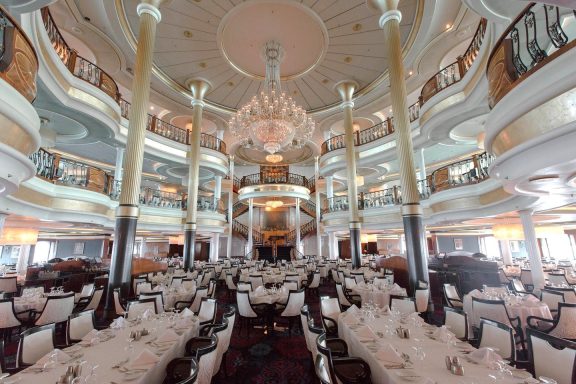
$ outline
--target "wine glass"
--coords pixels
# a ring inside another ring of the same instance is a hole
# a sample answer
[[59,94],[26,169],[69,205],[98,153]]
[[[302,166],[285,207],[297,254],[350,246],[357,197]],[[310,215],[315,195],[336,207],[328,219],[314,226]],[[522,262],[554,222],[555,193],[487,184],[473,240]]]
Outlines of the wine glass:
[[90,374],[87,376],[84,382],[86,384],[99,384],[99,382],[98,378],[96,374],[96,369],[100,366],[98,365],[97,364],[92,366]]
[[131,334],[132,337],[130,337],[127,339],[125,340],[129,343],[128,344],[124,349],[130,355],[133,353],[134,349],[133,341],[135,340],[132,333]]

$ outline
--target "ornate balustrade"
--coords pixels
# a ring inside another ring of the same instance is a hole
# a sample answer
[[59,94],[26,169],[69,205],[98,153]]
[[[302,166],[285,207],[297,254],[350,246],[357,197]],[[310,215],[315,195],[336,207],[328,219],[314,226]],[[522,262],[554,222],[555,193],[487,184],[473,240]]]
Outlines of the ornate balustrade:
[[245,176],[240,179],[240,188],[248,186],[267,184],[286,184],[302,186],[306,188],[310,189],[310,183],[308,179],[304,176],[291,173],[287,172],[267,172],[266,174],[258,173]]
[[485,35],[487,24],[487,19],[482,19],[479,24],[470,44],[463,55],[458,57],[456,62],[450,64],[436,73],[433,77],[429,79],[422,88],[419,100],[421,106],[439,92],[455,84],[461,80],[470,68],[478,55]]
[[300,208],[307,214],[312,217],[316,217],[316,204],[309,200],[302,200],[300,203]]
[[572,26],[576,20],[576,10],[539,3],[530,3],[516,18],[509,26],[493,48],[488,62],[487,69],[489,105],[492,108],[520,82],[551,61],[576,46],[576,32]]
[[393,187],[382,190],[366,193],[360,193],[358,202],[360,209],[364,209],[379,208],[391,205],[397,205],[401,203],[401,196],[399,190],[401,189],[398,187]]
[[7,82],[30,102],[35,100],[37,92],[36,81],[38,70],[38,61],[34,47],[26,35],[15,20],[0,6],[0,78]]
[[[301,240],[305,237],[316,232],[316,220],[312,220],[300,226],[300,236]],[[294,243],[296,239],[296,232],[294,228],[293,230],[289,231],[287,235],[286,236],[287,241],[291,243]]]
[[[73,75],[99,88],[110,96],[119,104],[122,118],[130,119],[131,103],[121,97],[116,83],[106,72],[94,64],[82,57],[77,55],[76,51],[69,47],[57,27],[47,7],[41,10],[43,22],[54,49],[62,61]],[[173,125],[154,116],[149,114],[147,122],[147,130],[176,142],[184,144],[190,144],[189,134],[188,130]],[[200,147],[211,149],[226,154],[226,144],[221,140],[214,136],[202,133]]]
[[236,202],[233,206],[232,208],[233,214],[233,218],[240,216],[240,215],[248,210],[248,206],[240,202]]
[[235,176],[234,175],[233,182],[233,192],[238,193],[238,192],[241,187],[241,179]]
[[179,193],[167,192],[156,189],[155,188],[143,187],[140,192],[140,204],[152,207],[163,208],[172,208],[181,209],[185,206],[183,194]]
[[[234,219],[232,224],[232,228],[233,232],[236,232],[246,239],[248,239],[249,229],[247,226]],[[261,244],[263,241],[263,237],[262,233],[254,229],[253,229],[252,233],[253,237],[253,243],[256,244]]]

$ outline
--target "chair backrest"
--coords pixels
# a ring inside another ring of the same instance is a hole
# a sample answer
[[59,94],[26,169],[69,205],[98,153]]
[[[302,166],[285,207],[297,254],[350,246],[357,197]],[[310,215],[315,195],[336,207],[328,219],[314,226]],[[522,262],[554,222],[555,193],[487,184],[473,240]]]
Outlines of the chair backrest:
[[508,313],[506,309],[505,304],[503,300],[488,300],[472,297],[472,309],[474,313],[486,319],[491,320],[505,324],[512,327]]
[[303,305],[305,301],[305,288],[301,288],[300,290],[293,290],[289,291],[288,300],[286,306],[282,312],[281,312],[280,316],[287,317],[291,317],[298,316]]
[[314,272],[313,277],[311,282],[308,286],[308,288],[312,288],[314,289],[319,287],[320,283],[321,274],[319,270],[318,272]]
[[320,277],[323,278],[327,278],[328,276],[328,267],[325,265],[319,265],[319,269]]
[[284,280],[283,285],[285,287],[290,291],[294,290],[298,290],[298,284],[296,281]]
[[147,278],[145,277],[135,277],[133,280],[133,291],[137,294],[138,294],[137,289],[138,288],[136,288],[138,284],[143,282],[147,282]]
[[352,273],[351,275],[355,280],[357,284],[360,283],[365,283],[364,273]]
[[231,290],[236,290],[237,288],[237,287],[233,280],[233,276],[231,273],[227,273],[226,276],[226,284],[228,289]]
[[523,284],[526,285],[533,285],[533,282],[531,270],[525,269],[521,269],[520,279]]
[[104,287],[98,287],[93,290],[90,300],[88,304],[83,310],[83,311],[92,310],[96,310],[98,307],[104,292]]
[[315,366],[316,370],[316,374],[322,383],[336,384],[339,383],[332,368],[332,357],[331,352],[326,343],[326,333],[322,333],[317,337],[316,341],[316,345],[317,353]]
[[548,273],[548,279],[551,284],[560,286],[564,285],[568,286],[569,285],[567,280],[565,274],[557,273]]
[[394,310],[398,310],[401,315],[408,315],[417,312],[416,303],[414,298],[402,297],[391,295],[390,298],[390,309],[394,311]]
[[186,357],[184,358],[175,358],[169,362],[166,368],[166,380],[165,382],[181,384],[191,384],[196,383],[198,372],[198,361],[194,358],[190,358]]
[[562,292],[545,289],[541,289],[541,301],[548,305],[549,309],[553,312],[557,312],[559,303],[564,303],[564,295]]
[[512,286],[513,290],[517,293],[527,293],[526,287],[525,286],[523,282],[519,279],[514,278],[513,280],[512,278]]
[[181,286],[182,284],[182,282],[185,277],[186,276],[173,276],[170,285],[170,287],[175,288],[177,288]]
[[237,290],[250,291],[252,291],[252,288],[251,284],[242,282],[239,282],[237,285]]
[[195,295],[189,308],[189,309],[195,313],[198,313],[203,298],[209,297],[208,296],[208,288],[206,287],[198,287],[196,291]]
[[213,298],[215,297],[217,280],[213,278],[211,278],[208,283],[208,286],[207,297]]
[[481,317],[480,321],[479,342],[479,347],[489,347],[497,349],[499,354],[502,358],[514,362],[516,357],[515,354],[515,345],[513,329],[509,325],[496,321],[486,319]]
[[126,312],[122,305],[120,301],[120,290],[121,289],[117,288],[113,290],[113,294],[115,309],[116,314],[118,315],[122,315]]
[[535,377],[544,376],[555,380],[558,384],[563,383],[576,383],[576,342],[570,341],[552,336],[533,329],[526,329],[530,361],[534,368]]
[[429,311],[428,310],[428,305],[430,294],[430,289],[428,288],[417,288],[415,291],[415,300],[416,304],[417,312],[421,313]]
[[353,289],[357,284],[357,282],[355,278],[351,276],[349,277],[345,277],[344,280],[344,285],[346,289]]
[[143,282],[139,282],[136,286],[135,294],[138,295],[142,293],[151,292],[152,292],[152,288],[151,283],[145,281]]
[[195,288],[195,282],[193,278],[183,278],[182,281],[181,285],[184,289],[189,290],[193,290],[191,289]]
[[2,276],[4,277],[0,277],[0,291],[4,292],[6,294],[11,294],[16,293],[18,292],[17,281],[17,277],[15,276]]
[[55,324],[54,323],[32,328],[31,328],[21,333],[19,343],[17,355],[17,366],[21,367],[34,364],[42,357],[54,349],[55,343]]
[[128,314],[128,319],[134,319],[138,317],[143,315],[146,310],[150,310],[156,313],[156,298],[148,298],[150,299],[134,300],[128,302],[127,310]]
[[0,329],[4,329],[21,326],[21,322],[16,315],[14,307],[14,302],[12,297],[8,299],[0,299]]
[[339,302],[341,306],[350,306],[352,305],[347,298],[344,293],[344,291],[341,283],[336,283],[336,289],[338,297]]
[[286,274],[284,281],[291,281],[296,282],[296,283],[298,287],[297,289],[301,288],[300,287],[300,276],[298,275],[290,274]]
[[200,286],[207,286],[211,278],[213,278],[215,273],[213,269],[208,269],[210,270],[205,270],[202,279]]
[[448,284],[443,284],[443,290],[446,302],[450,307],[454,307],[454,303],[453,300],[456,300],[461,301],[462,299],[459,294],[457,289],[454,285]]
[[550,335],[561,338],[576,341],[576,304],[570,303],[558,303],[558,315],[557,320],[553,327],[547,332]]
[[332,278],[334,281],[335,282],[340,282],[340,279],[336,270],[335,269],[331,269],[330,271]]
[[570,287],[566,288],[550,287],[549,289],[554,291],[561,292],[563,293],[564,297],[564,302],[569,303],[576,303],[576,288]]
[[304,304],[301,308],[300,312],[300,316],[301,324],[306,343],[307,349],[311,352],[310,342],[310,338],[309,336],[310,332],[308,328],[308,326],[309,310],[308,305]]
[[341,312],[339,301],[338,298],[322,297],[320,301],[321,307],[321,315],[323,322],[323,324],[326,328],[327,324],[326,319],[332,320],[336,325]]
[[219,339],[217,335],[213,334],[210,338],[210,344],[209,344],[197,349],[198,369],[197,383],[210,383],[212,379],[215,368],[215,364],[217,360],[218,354],[218,347]]
[[238,312],[241,317],[257,318],[258,316],[252,308],[250,301],[249,294],[249,290],[243,290],[237,289],[237,300]]
[[204,324],[213,323],[216,317],[217,303],[215,299],[207,297],[202,299],[198,313],[198,317],[200,321],[200,324]]
[[157,291],[153,292],[143,292],[139,294],[139,300],[141,300],[153,298],[155,301],[155,309],[157,314],[165,313],[164,312],[164,305],[163,292],[161,291]]
[[67,322],[67,328],[66,332],[67,340],[67,344],[74,342],[80,341],[84,337],[90,332],[95,329],[95,325],[94,310],[89,310],[70,315]]
[[450,307],[444,307],[444,312],[445,316],[444,320],[444,324],[458,339],[463,340],[468,340],[468,319],[467,315],[464,311]]
[[93,292],[95,287],[94,283],[86,283],[84,284],[83,285],[80,294],[81,297],[86,297],[91,296]]
[[42,312],[39,317],[35,321],[35,326],[39,326],[51,323],[58,323],[67,321],[69,315],[72,314],[74,307],[74,292],[70,292],[62,295],[54,296],[49,296]]
[[231,336],[235,325],[236,315],[236,309],[233,307],[229,307],[227,312],[223,314],[223,318],[227,319],[228,322],[229,332],[230,333],[228,339],[224,344],[224,351],[227,351],[229,347],[231,339]]

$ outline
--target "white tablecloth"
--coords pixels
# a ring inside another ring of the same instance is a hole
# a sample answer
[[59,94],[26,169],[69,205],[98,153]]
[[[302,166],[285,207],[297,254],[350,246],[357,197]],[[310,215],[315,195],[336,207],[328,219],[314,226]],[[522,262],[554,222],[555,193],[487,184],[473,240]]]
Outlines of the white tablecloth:
[[[426,376],[439,384],[484,383],[493,382],[488,378],[489,374],[495,375],[495,371],[483,366],[470,363],[461,358],[465,372],[465,376],[457,376],[452,374],[446,369],[445,356],[461,355],[459,349],[429,338],[425,334],[426,328],[420,325],[402,324],[403,328],[409,328],[411,333],[411,339],[400,339],[397,335],[392,335],[381,338],[377,337],[369,342],[361,342],[357,335],[358,328],[353,329],[345,323],[344,319],[348,315],[340,317],[338,321],[339,337],[345,340],[348,345],[349,355],[362,358],[370,365],[373,383],[405,384],[407,381],[399,377],[398,373],[402,373],[406,369],[388,369],[378,358],[375,351],[379,350],[388,343],[394,347],[401,353],[407,353],[413,363],[412,370],[422,377],[413,381],[420,384]],[[387,323],[388,315],[365,322],[376,332],[384,332],[387,325],[394,330],[400,324],[397,322]],[[414,346],[420,346],[425,353],[424,361],[417,360],[415,354]],[[502,380],[498,379],[498,383],[523,383],[521,379],[511,378]]]
[[405,288],[397,288],[389,287],[380,289],[371,284],[367,284],[365,285],[357,285],[352,288],[352,293],[360,296],[362,300],[362,303],[368,303],[366,302],[371,301],[376,305],[382,308],[389,305],[390,299],[390,295],[408,296]]
[[278,290],[275,294],[271,294],[257,295],[253,292],[249,292],[250,300],[253,305],[261,304],[265,304],[284,303],[288,300],[288,294]]
[[20,312],[28,310],[33,309],[39,312],[43,309],[46,303],[47,299],[42,297],[32,298],[26,298],[14,297],[14,307],[16,312]]
[[164,309],[167,310],[174,307],[176,302],[181,301],[191,301],[195,294],[196,290],[195,283],[192,289],[186,290],[182,288],[176,289],[172,289],[164,287],[155,287],[153,291],[163,291]]
[[[87,376],[90,372],[90,368],[94,365],[99,365],[96,371],[99,383],[108,383],[112,382],[121,383],[125,382],[126,375],[118,369],[112,367],[129,357],[134,359],[146,348],[153,352],[157,352],[154,346],[145,343],[163,333],[169,325],[166,319],[162,324],[157,320],[143,322],[139,325],[115,331],[116,337],[108,341],[92,346],[81,348],[83,355],[80,359],[88,361],[83,368],[83,375]],[[194,322],[190,327],[183,331],[178,341],[174,342],[170,348],[163,352],[158,351],[160,361],[150,367],[147,371],[143,371],[141,376],[129,382],[137,384],[163,383],[167,365],[172,359],[184,355],[185,345],[189,339],[198,335],[198,322]],[[19,384],[57,383],[59,377],[65,373],[68,364],[57,363],[56,367],[41,373],[33,373],[26,369],[13,377],[20,379]],[[126,349],[129,332],[143,328],[151,330],[155,327],[156,331],[138,341],[133,341],[134,349],[130,354]]]

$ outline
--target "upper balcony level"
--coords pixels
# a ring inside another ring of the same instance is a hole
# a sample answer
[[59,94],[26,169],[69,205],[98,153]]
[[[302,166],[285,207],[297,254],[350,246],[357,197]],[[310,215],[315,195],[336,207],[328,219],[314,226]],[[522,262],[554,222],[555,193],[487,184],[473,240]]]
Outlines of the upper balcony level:
[[299,198],[303,200],[308,200],[311,194],[315,192],[315,181],[314,177],[308,178],[302,175],[291,173],[288,166],[261,166],[259,173],[247,175],[239,179],[235,180],[235,184],[238,188],[238,198],[240,201],[252,198],[260,199],[264,199],[268,197],[285,198]]

